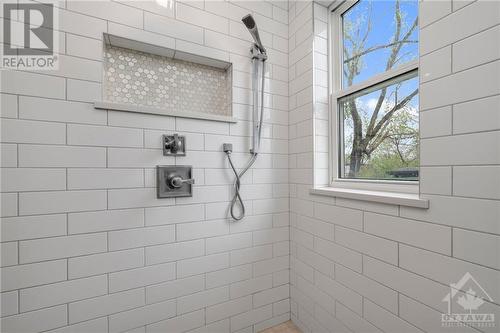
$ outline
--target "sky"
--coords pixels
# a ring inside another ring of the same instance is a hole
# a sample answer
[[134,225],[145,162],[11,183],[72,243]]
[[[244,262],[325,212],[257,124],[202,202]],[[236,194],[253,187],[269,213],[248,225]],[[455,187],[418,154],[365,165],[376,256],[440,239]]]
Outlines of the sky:
[[[371,12],[372,28],[367,38],[366,48],[373,46],[386,44],[391,42],[394,34],[394,30],[396,25],[394,20],[395,4],[395,0],[361,0],[344,14],[344,20],[348,20],[354,22],[361,22],[361,31],[362,35],[366,31],[367,21],[371,5]],[[385,71],[386,63],[391,50],[382,48],[381,50],[372,52],[363,57],[364,65],[360,74],[354,79],[354,84],[359,83],[374,75]],[[402,0],[400,5],[403,16],[403,22],[407,22],[402,28],[402,34],[406,33],[418,14],[418,0]],[[365,111],[368,117],[370,117],[380,92],[378,90],[356,98],[356,104]],[[401,100],[418,87],[418,76],[410,79],[407,78],[402,84],[399,91],[398,100]],[[405,56],[397,66],[418,58],[418,44],[414,44],[407,44],[401,49],[400,54],[405,54]],[[415,96],[409,104],[409,109],[414,111],[418,109],[418,96]],[[347,123],[344,132],[345,136],[352,136],[352,130]],[[413,40],[418,40],[418,29],[415,30],[409,39]],[[345,154],[350,154],[350,147],[345,147]],[[388,89],[388,93],[395,90],[392,84]],[[389,105],[394,105],[394,100],[384,102]],[[379,117],[384,116],[382,111]]]

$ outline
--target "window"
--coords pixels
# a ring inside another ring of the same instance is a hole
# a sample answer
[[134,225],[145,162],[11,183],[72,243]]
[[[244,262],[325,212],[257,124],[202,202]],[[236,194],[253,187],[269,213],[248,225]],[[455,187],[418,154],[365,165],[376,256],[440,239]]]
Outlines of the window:
[[418,181],[419,152],[418,102],[418,0],[360,0],[345,2],[332,12],[332,124],[333,155],[335,162],[333,173],[333,182],[351,181],[378,182],[407,184]]

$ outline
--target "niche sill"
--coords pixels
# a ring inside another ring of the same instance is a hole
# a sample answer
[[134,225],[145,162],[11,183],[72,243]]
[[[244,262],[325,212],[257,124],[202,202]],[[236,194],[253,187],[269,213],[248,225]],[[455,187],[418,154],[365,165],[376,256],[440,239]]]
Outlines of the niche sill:
[[185,118],[199,119],[231,123],[235,123],[238,121],[234,118],[229,116],[215,115],[193,112],[186,112],[178,113],[167,110],[154,107],[147,107],[138,105],[126,104],[115,103],[111,102],[97,101],[94,104],[94,109],[122,111],[151,114]]
[[314,188],[310,190],[310,194],[324,196],[345,198],[373,202],[398,205],[417,208],[428,209],[429,207],[429,200],[420,198],[418,194],[401,193],[395,192],[366,190],[342,188],[326,187],[321,188]]

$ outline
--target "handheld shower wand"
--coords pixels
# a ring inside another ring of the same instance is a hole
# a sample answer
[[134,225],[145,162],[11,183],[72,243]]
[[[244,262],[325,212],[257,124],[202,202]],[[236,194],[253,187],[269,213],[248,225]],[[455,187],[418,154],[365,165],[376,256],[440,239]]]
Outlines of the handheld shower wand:
[[[255,162],[259,153],[262,130],[264,105],[265,62],[267,58],[266,50],[261,41],[255,21],[250,13],[242,18],[242,20],[252,36],[255,42],[251,50],[253,67],[252,87],[253,91],[253,105],[252,148],[250,149],[251,157],[243,169],[238,173],[231,158],[232,148],[232,144],[224,144],[223,149],[227,156],[231,167],[235,175],[234,188],[234,193],[230,207],[230,213],[233,219],[238,221],[244,218],[245,214],[245,206],[240,194],[241,178]],[[259,94],[259,67],[261,67],[261,85]],[[241,210],[239,216],[235,211],[238,202]],[[259,96],[260,94],[260,109],[259,106]]]

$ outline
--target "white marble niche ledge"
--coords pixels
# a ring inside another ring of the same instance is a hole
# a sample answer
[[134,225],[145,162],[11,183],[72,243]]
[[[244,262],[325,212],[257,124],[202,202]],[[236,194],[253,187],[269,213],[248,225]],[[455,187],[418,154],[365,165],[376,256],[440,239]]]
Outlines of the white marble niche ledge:
[[[174,59],[186,61],[222,69],[229,70],[232,65],[230,62],[206,57],[147,43],[129,39],[124,37],[104,33],[104,44],[125,48]],[[162,115],[175,117],[199,119],[215,121],[221,122],[236,123],[237,119],[231,116],[220,115],[197,112],[175,112],[157,107],[153,107],[131,104],[118,103],[102,100],[94,102],[94,109],[122,111],[149,114]]]

